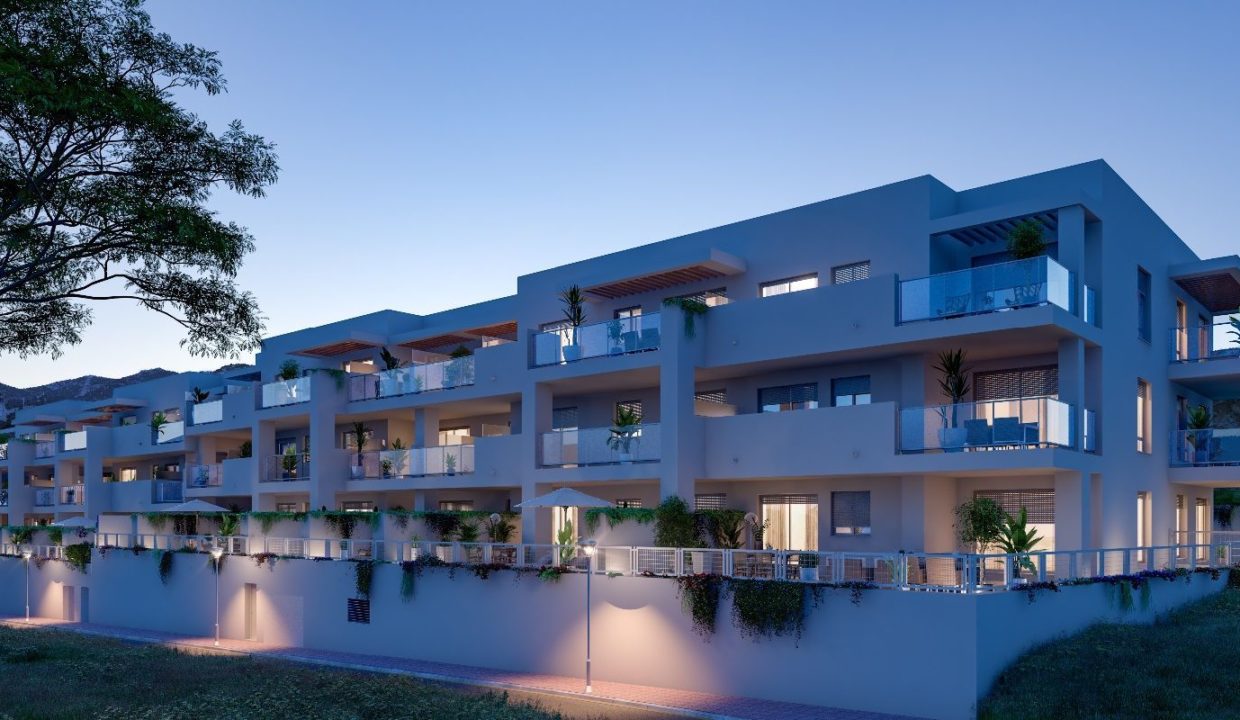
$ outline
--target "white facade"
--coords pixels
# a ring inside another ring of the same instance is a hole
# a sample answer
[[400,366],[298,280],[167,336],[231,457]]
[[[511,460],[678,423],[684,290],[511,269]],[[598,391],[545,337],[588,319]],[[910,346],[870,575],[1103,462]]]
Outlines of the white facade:
[[[220,374],[188,373],[123,388],[108,402],[64,402],[21,409],[0,470],[8,489],[0,519],[9,525],[152,510],[198,496],[237,509],[278,510],[384,508],[505,510],[556,487],[572,486],[614,502],[652,507],[671,494],[693,503],[751,511],[773,522],[766,544],[777,548],[852,551],[952,551],[954,507],[980,493],[994,493],[1007,506],[1028,505],[1054,549],[1147,545],[1207,529],[1212,487],[1237,484],[1227,430],[1185,436],[1183,408],[1240,396],[1240,361],[1211,323],[1240,304],[1240,257],[1200,260],[1105,163],[1099,161],[960,192],[926,176],[520,277],[517,295],[426,316],[389,310],[270,338],[252,367]],[[960,348],[972,366],[972,391],[962,406],[944,409],[934,366],[938,352]],[[1039,219],[1051,244],[1045,257],[1007,263],[1005,236],[1014,221]],[[552,330],[562,318],[558,292],[575,283],[587,293],[586,324],[576,332]],[[618,405],[641,412],[642,430],[617,449],[607,443]],[[551,512],[523,513],[521,535],[527,542],[552,542]],[[711,306],[688,334],[682,311],[664,299],[695,294]],[[354,423],[363,422],[370,439],[360,455],[349,445]],[[617,528],[625,543],[647,543],[648,528]],[[277,380],[283,362],[298,362],[294,380]],[[384,348],[404,367],[382,373]],[[156,433],[149,422],[158,411],[169,421]]]

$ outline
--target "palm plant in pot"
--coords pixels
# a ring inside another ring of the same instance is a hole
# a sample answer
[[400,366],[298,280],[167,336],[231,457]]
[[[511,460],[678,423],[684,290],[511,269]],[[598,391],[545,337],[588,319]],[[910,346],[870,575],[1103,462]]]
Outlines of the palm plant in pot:
[[560,292],[560,300],[563,306],[562,312],[568,327],[569,336],[568,341],[562,348],[563,357],[566,362],[572,362],[580,359],[582,355],[581,347],[578,342],[579,328],[585,323],[584,296],[579,286],[575,284]]
[[[1008,235],[1008,253],[1015,261],[1028,260],[1045,254],[1047,245],[1044,239],[1043,225],[1035,219],[1026,219],[1017,222]],[[1035,304],[1041,301],[1043,282],[1039,274],[1039,268],[1032,263],[1021,263],[1019,267],[1020,278],[1013,286],[1014,305],[1022,305]]]
[[200,387],[196,386],[192,389],[192,397],[195,404],[206,402],[210,396],[210,392],[203,390]]
[[364,476],[364,458],[363,453],[365,447],[369,441],[370,428],[367,427],[364,422],[354,422],[352,434],[354,441],[354,448],[356,451],[356,463],[351,468],[351,475],[352,479],[362,479]]
[[1188,445],[1193,449],[1192,458],[1192,463],[1208,463],[1210,459],[1213,436],[1212,426],[1212,417],[1209,409],[1202,405],[1198,405],[1189,410],[1187,421],[1187,429],[1185,433],[1185,439]]
[[607,441],[610,449],[617,452],[619,461],[623,463],[632,462],[633,458],[632,447],[633,442],[640,432],[641,419],[635,409],[625,406],[617,407],[614,425],[610,430],[610,436]]
[[967,435],[967,430],[960,426],[960,412],[962,401],[972,391],[969,377],[971,369],[965,365],[966,353],[961,349],[940,352],[936,369],[940,373],[939,386],[943,395],[950,399],[950,404],[946,406],[938,406],[937,411],[943,421],[939,433],[940,447],[946,451],[957,451],[963,448]]
[[1029,528],[1026,508],[1022,507],[1016,517],[1005,512],[1002,531],[996,543],[1003,553],[1015,556],[1013,564],[1014,581],[1022,584],[1028,581],[1022,577],[1022,571],[1027,570],[1032,573],[1036,573],[1036,568],[1029,555],[1042,540],[1035,528]]
[[153,442],[158,443],[162,441],[161,435],[163,430],[171,421],[165,413],[161,411],[155,411],[152,415],[149,424],[152,432]]

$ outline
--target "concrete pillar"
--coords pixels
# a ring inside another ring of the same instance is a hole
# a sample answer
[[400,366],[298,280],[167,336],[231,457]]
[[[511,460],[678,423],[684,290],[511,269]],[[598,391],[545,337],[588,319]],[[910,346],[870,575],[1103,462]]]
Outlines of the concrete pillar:
[[263,510],[273,509],[263,504],[259,493],[260,483],[265,479],[271,465],[275,459],[275,422],[256,420],[252,427],[252,472],[251,477],[252,499],[252,508]]
[[1071,435],[1072,447],[1083,448],[1085,423],[1084,412],[1087,396],[1085,384],[1086,372],[1086,355],[1084,341],[1079,338],[1065,338],[1059,342],[1058,356],[1059,400],[1071,406]]
[[695,371],[701,361],[708,321],[697,318],[694,338],[687,337],[684,328],[684,315],[681,309],[669,306],[663,308],[661,322],[660,359],[660,431],[661,437],[660,498],[678,495],[692,506],[696,479],[704,473],[704,446],[702,421],[694,415]]
[[1055,533],[1055,550],[1074,550],[1087,549],[1092,546],[1095,532],[1093,527],[1094,513],[1094,493],[1093,484],[1089,476],[1077,471],[1060,471],[1054,477]]
[[413,447],[431,447],[439,445],[440,410],[436,407],[415,408],[414,415],[414,442]]
[[[539,495],[535,480],[537,471],[543,434],[552,431],[554,394],[550,385],[539,383],[530,383],[524,390],[520,405],[522,434],[523,439],[515,481],[520,483],[522,503]],[[524,509],[521,513],[521,535],[525,543],[535,543],[549,538],[550,531],[546,521],[540,522],[540,513]]]
[[343,490],[349,475],[350,462],[348,454],[337,449],[336,434],[336,415],[344,399],[344,390],[336,385],[336,379],[328,373],[319,372],[309,375],[313,401],[308,404],[309,423],[310,477],[310,506],[312,510],[326,507],[330,510],[337,509],[336,494]]
[[27,482],[28,466],[34,459],[34,443],[13,439],[8,442],[9,494],[9,502],[8,511],[10,524],[20,525],[25,523],[27,515],[33,511],[34,492]]
[[82,508],[84,516],[98,521],[98,517],[102,512],[112,509],[110,484],[103,482],[103,475],[105,460],[110,451],[110,428],[102,427],[87,427],[87,446],[83,463],[84,504]]
[[1084,317],[1083,289],[1085,274],[1085,251],[1086,247],[1085,230],[1085,215],[1084,208],[1078,205],[1058,209],[1057,236],[1058,240],[1057,255],[1058,262],[1073,274],[1071,289],[1076,315]]

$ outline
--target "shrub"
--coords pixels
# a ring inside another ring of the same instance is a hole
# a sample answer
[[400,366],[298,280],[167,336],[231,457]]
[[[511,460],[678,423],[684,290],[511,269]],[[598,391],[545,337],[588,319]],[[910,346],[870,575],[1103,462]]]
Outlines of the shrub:
[[654,545],[660,547],[690,548],[702,546],[698,524],[694,516],[683,499],[678,496],[671,496],[664,500],[655,510]]

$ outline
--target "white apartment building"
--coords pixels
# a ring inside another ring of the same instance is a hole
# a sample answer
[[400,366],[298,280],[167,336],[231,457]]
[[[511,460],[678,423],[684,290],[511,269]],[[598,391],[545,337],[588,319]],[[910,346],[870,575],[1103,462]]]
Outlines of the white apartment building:
[[[1213,487],[1239,484],[1240,429],[1188,427],[1195,407],[1240,396],[1240,348],[1227,333],[1227,314],[1240,307],[1240,257],[1201,259],[1101,160],[995,184],[958,191],[925,176],[519,277],[516,295],[430,315],[388,310],[269,338],[252,367],[221,373],[187,373],[123,388],[107,401],[57,403],[19,410],[0,465],[5,492],[0,522],[19,524],[145,511],[194,498],[244,510],[506,509],[558,487],[572,487],[622,506],[652,507],[674,494],[693,506],[737,508],[770,522],[764,543],[776,549],[939,552],[955,550],[954,509],[969,498],[991,496],[1012,513],[1024,506],[1051,550],[1148,545],[1208,529]],[[936,365],[942,351],[965,353],[970,392],[957,404],[941,393]],[[1029,219],[1044,228],[1046,253],[1015,261],[1007,250],[1010,230]],[[547,510],[522,513],[521,535],[525,542],[550,543],[560,519]],[[575,284],[586,297],[582,326],[566,327],[559,294]],[[708,310],[690,315],[666,299],[700,300]],[[620,409],[640,420],[615,432]]]

